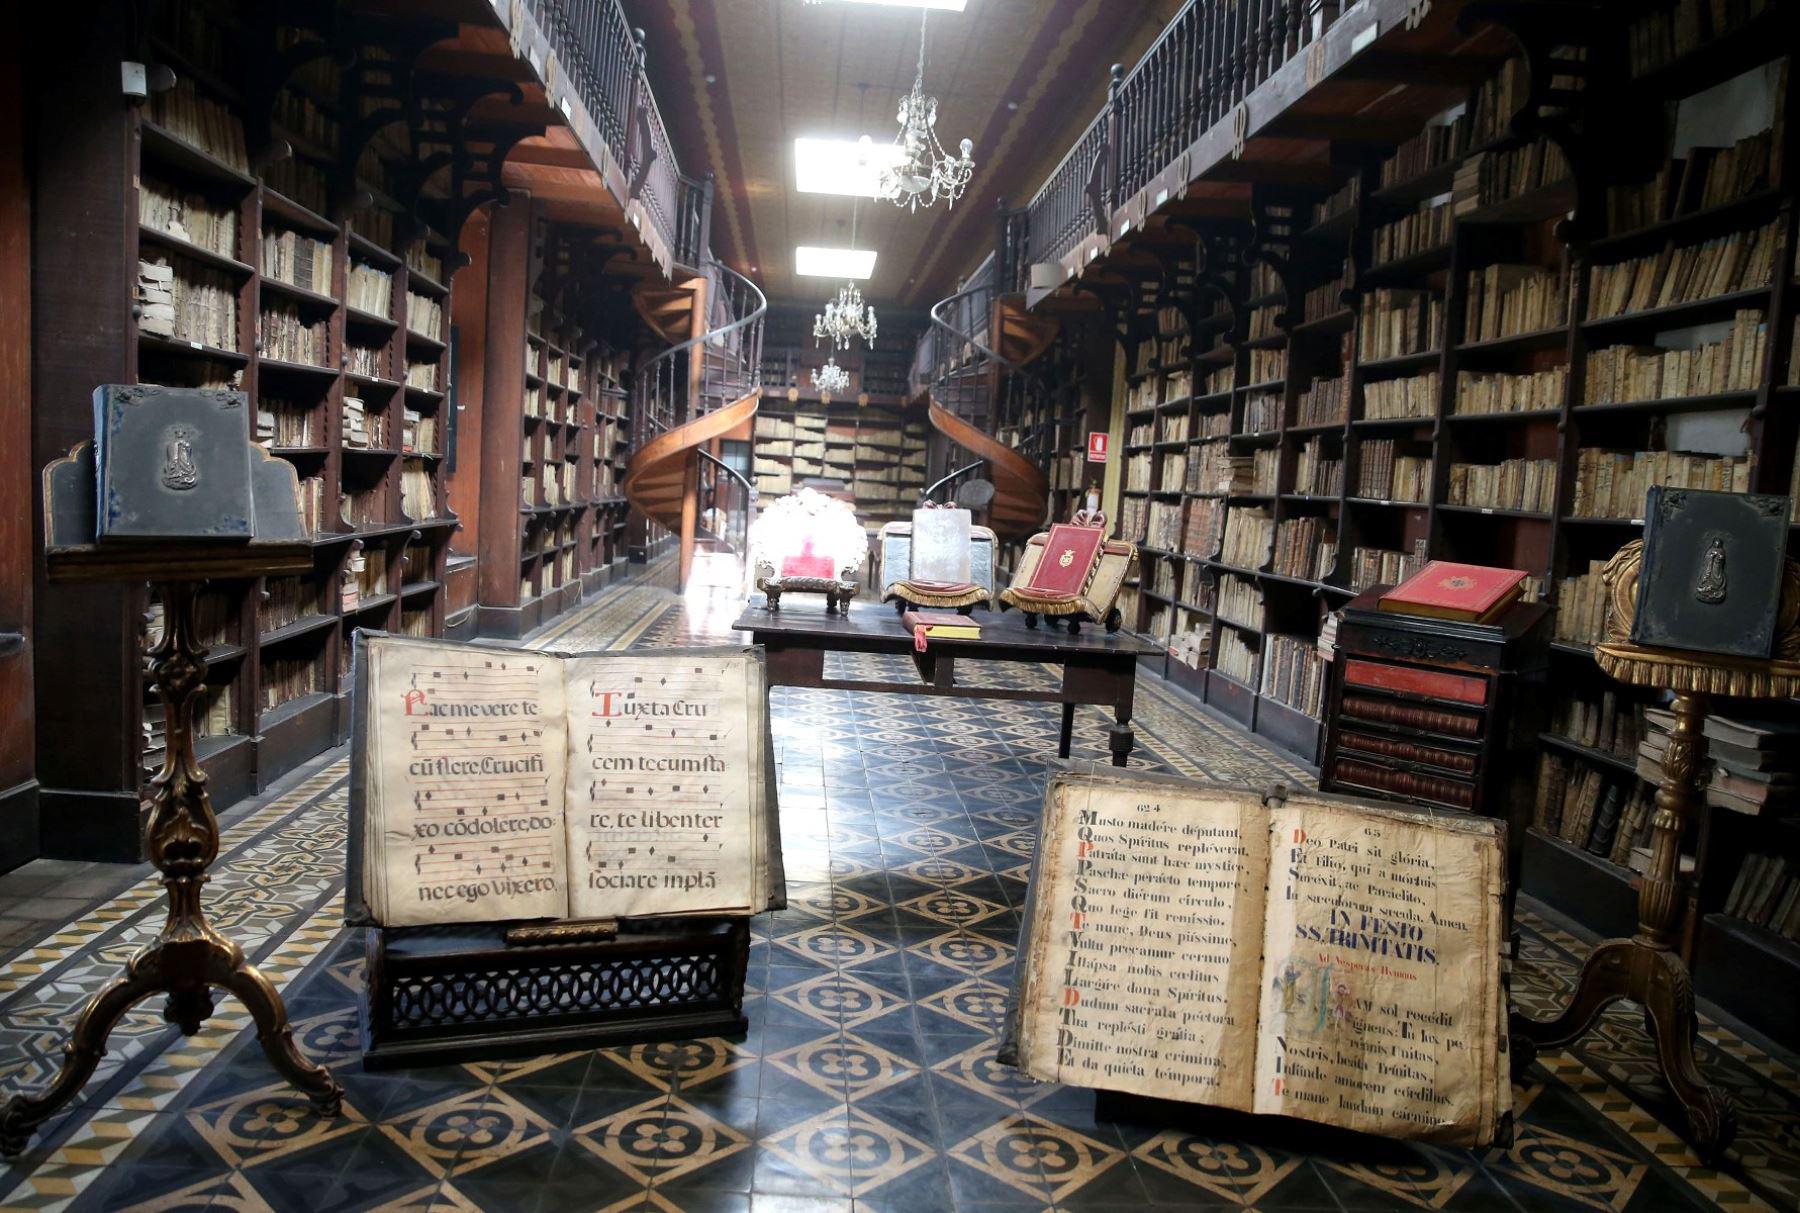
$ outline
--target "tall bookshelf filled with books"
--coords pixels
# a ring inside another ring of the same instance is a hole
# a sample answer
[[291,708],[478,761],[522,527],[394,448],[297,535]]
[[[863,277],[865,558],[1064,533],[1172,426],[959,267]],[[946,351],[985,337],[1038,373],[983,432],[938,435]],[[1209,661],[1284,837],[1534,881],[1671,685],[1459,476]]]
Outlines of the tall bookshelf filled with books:
[[[140,106],[118,105],[119,46],[85,47],[44,122],[61,147],[43,187],[84,197],[86,205],[39,229],[39,275],[65,275],[83,288],[44,291],[39,320],[46,371],[39,388],[69,403],[40,433],[40,458],[90,429],[85,396],[98,381],[239,389],[248,397],[255,439],[294,466],[317,558],[310,573],[209,586],[206,617],[214,638],[199,752],[216,802],[227,803],[321,750],[347,730],[348,639],[357,626],[434,635],[443,626],[442,567],[454,519],[443,506],[451,247],[426,219],[429,204],[407,208],[395,200],[391,163],[409,154],[403,130],[383,128],[353,157],[346,131],[391,70],[377,45],[351,67],[324,49],[322,32],[246,18],[226,5],[152,5],[147,38],[157,64],[170,69]],[[68,787],[69,829],[97,826],[110,850],[135,850],[135,826],[115,810],[160,763],[164,724],[139,662],[145,630],[158,628],[159,605],[136,589],[91,613],[76,608],[60,651],[81,653],[68,680],[50,680],[47,706],[59,719],[116,696],[124,731],[68,729],[67,772],[48,771],[47,787]],[[300,66],[273,85],[259,70],[285,50]],[[96,252],[122,248],[121,266]]]
[[[1168,674],[1215,708],[1308,761],[1317,760],[1331,614],[1360,589],[1400,581],[1430,557],[1525,570],[1527,598],[1555,605],[1551,721],[1526,871],[1535,891],[1604,933],[1630,933],[1648,800],[1639,765],[1657,752],[1658,697],[1608,681],[1591,658],[1605,621],[1599,573],[1607,557],[1643,532],[1643,495],[1651,484],[1784,493],[1800,488],[1794,92],[1769,9],[1681,2],[1656,6],[1603,45],[1556,48],[1557,87],[1537,103],[1524,58],[1510,60],[1408,140],[1342,172],[1329,190],[1256,193],[1249,254],[1209,283],[1230,293],[1216,332],[1185,331],[1209,307],[1189,296],[1128,355],[1123,533],[1144,551],[1142,581],[1122,598],[1126,622],[1169,648]],[[1800,950],[1781,931],[1782,875],[1800,868],[1800,840],[1779,811],[1762,812],[1763,830],[1732,829],[1749,816],[1733,804],[1690,847],[1697,888],[1687,927],[1689,950],[1713,945],[1800,974]]]

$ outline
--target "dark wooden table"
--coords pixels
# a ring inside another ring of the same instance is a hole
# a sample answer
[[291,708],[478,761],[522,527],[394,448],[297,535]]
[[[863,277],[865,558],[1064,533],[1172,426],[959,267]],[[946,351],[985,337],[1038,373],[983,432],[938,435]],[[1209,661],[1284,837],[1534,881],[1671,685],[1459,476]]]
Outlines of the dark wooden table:
[[[1075,707],[1081,703],[1111,708],[1116,718],[1108,739],[1113,765],[1124,767],[1135,740],[1131,724],[1138,658],[1160,656],[1162,649],[1135,636],[1096,629],[1074,636],[1053,628],[1027,629],[1022,614],[976,613],[983,634],[976,640],[933,639],[924,653],[916,652],[912,635],[892,608],[852,602],[848,614],[827,614],[822,603],[804,599],[784,603],[779,610],[751,604],[733,625],[766,649],[769,683],[778,686],[1061,703],[1063,707],[1058,756],[1068,758]],[[957,659],[1057,665],[1063,671],[1059,688],[1040,690],[957,685],[954,677]],[[919,676],[919,683],[826,678],[823,664],[826,652],[910,655]]]

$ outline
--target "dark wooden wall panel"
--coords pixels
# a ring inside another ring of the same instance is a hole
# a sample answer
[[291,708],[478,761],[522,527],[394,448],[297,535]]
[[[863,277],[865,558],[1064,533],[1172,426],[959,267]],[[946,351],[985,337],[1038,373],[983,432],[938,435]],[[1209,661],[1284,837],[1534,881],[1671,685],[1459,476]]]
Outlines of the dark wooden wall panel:
[[15,454],[0,462],[0,871],[35,857],[38,847],[34,710],[32,691],[31,602],[33,468],[17,454],[31,449],[30,284],[30,196],[26,153],[23,66],[20,60],[21,40],[10,38],[0,52],[0,298],[10,302],[0,310],[0,449]]

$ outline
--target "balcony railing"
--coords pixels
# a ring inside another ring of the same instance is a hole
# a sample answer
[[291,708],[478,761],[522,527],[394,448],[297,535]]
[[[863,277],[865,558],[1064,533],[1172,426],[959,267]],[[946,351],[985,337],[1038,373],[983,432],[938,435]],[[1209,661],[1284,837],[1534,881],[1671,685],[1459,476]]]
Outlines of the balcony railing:
[[596,124],[614,161],[621,166],[634,198],[641,203],[663,244],[685,265],[699,266],[704,245],[688,241],[687,207],[678,162],[645,75],[642,33],[631,28],[618,0],[522,0],[539,27],[546,32],[561,70]]
[[1138,193],[1279,68],[1318,40],[1348,5],[1339,0],[1189,0],[1129,74],[1115,75],[1105,106],[1033,198],[1027,209],[1025,264],[1059,261],[1107,223],[1112,211]]

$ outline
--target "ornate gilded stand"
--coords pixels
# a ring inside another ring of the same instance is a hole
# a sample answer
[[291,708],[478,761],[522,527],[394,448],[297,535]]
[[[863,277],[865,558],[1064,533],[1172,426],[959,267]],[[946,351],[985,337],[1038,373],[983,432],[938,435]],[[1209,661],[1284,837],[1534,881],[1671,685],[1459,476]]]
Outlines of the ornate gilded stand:
[[112,1028],[133,1005],[157,992],[169,995],[164,1015],[186,1035],[194,1035],[214,1010],[213,986],[237,995],[253,1015],[262,1047],[276,1070],[307,1095],[322,1115],[337,1115],[344,1090],[326,1069],[303,1058],[295,1045],[283,1000],[269,980],[247,961],[242,949],[208,925],[200,899],[208,867],[218,852],[219,832],[194,749],[194,716],[206,674],[205,649],[197,643],[192,611],[198,580],[160,580],[165,577],[246,576],[312,570],[312,552],[303,545],[253,545],[224,552],[200,552],[184,563],[183,553],[160,546],[144,572],[149,555],[87,549],[47,554],[51,579],[104,580],[157,577],[164,606],[164,636],[149,655],[151,672],[165,711],[167,742],[163,767],[155,776],[146,833],[147,850],[168,891],[168,917],[158,937],[129,960],[124,973],[91,997],[76,1020],[59,1074],[42,1095],[13,1095],[0,1110],[0,1151],[10,1157],[22,1153],[34,1130],[72,1099],[93,1073]]
[[1800,694],[1800,565],[1788,560],[1776,631],[1775,657],[1767,661],[1638,646],[1628,640],[1635,614],[1642,550],[1642,540],[1625,545],[1603,571],[1609,600],[1607,639],[1594,650],[1600,669],[1623,683],[1674,691],[1672,728],[1651,819],[1652,857],[1639,889],[1638,930],[1632,937],[1601,941],[1586,960],[1568,1007],[1552,1020],[1540,1021],[1514,1014],[1511,1024],[1518,1065],[1529,1064],[1538,1048],[1560,1048],[1584,1035],[1605,1007],[1623,998],[1643,1005],[1665,1079],[1688,1117],[1689,1139],[1704,1163],[1712,1166],[1731,1142],[1737,1125],[1728,1094],[1707,1082],[1693,1057],[1697,1023],[1690,974],[1675,945],[1683,908],[1678,849],[1689,814],[1701,804],[1706,743],[1702,731],[1709,694],[1743,698],[1780,698]]

